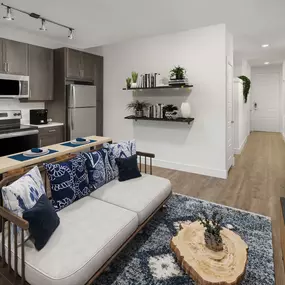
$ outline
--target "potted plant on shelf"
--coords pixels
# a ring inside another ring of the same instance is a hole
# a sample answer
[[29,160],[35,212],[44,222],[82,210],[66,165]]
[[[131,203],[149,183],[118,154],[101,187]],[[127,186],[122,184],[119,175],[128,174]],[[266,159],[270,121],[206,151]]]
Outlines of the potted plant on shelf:
[[127,109],[129,110],[133,110],[135,114],[136,117],[143,117],[143,110],[149,107],[151,105],[148,102],[136,100],[137,101],[132,102],[127,105]]
[[163,117],[168,119],[172,119],[177,118],[178,114],[178,108],[175,106],[171,104],[164,106],[163,109]]
[[186,69],[182,67],[178,66],[174,67],[170,72],[170,79],[178,80],[182,80],[186,78]]
[[126,81],[127,89],[130,89],[131,87],[131,78],[127,77],[129,78],[126,78]]
[[221,224],[223,217],[219,216],[217,210],[213,213],[211,219],[205,211],[202,211],[203,218],[199,217],[198,216],[198,220],[205,228],[204,236],[205,242],[206,247],[214,251],[222,251],[223,249],[223,243],[222,238],[220,234],[221,229],[222,230]]
[[132,81],[133,81],[131,85],[132,88],[137,88],[137,85],[138,73],[133,71],[132,74]]

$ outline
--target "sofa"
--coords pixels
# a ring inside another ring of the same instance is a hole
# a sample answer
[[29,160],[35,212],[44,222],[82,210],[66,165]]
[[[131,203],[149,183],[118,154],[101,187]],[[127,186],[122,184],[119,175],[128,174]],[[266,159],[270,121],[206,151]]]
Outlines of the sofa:
[[[76,285],[91,284],[104,270],[115,257],[142,228],[163,205],[171,195],[172,188],[169,180],[149,174],[143,173],[141,177],[122,182],[115,179],[109,182],[87,196],[77,201],[57,212],[60,219],[60,225],[53,234],[43,249],[38,251],[28,242],[24,242],[15,250],[15,244],[5,237],[4,226],[2,230],[1,247],[2,266],[0,273],[6,276],[7,269],[17,275],[22,284],[26,282],[31,285]],[[20,227],[22,231],[22,241],[24,241],[24,230],[28,229],[28,223],[0,206],[0,214],[3,222],[7,221]],[[138,152],[138,154],[145,157],[145,163],[147,157],[151,160],[155,155]],[[6,179],[1,182],[2,186],[12,179]],[[17,178],[13,176],[12,181]],[[15,254],[18,258],[15,261]]]

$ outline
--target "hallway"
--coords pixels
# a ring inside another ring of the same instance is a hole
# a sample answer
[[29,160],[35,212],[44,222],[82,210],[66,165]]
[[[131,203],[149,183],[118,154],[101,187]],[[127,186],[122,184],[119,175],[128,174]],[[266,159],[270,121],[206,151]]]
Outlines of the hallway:
[[172,170],[155,167],[154,174],[159,176],[166,177],[171,180],[173,187],[173,191],[179,193],[237,208],[257,213],[271,217],[272,221],[276,285],[285,285],[285,278],[281,253],[280,234],[280,201],[279,203],[280,196],[285,196],[285,145],[281,133],[274,133],[252,132],[248,138],[248,141],[241,155],[237,155],[235,166],[231,170],[229,174],[229,178],[226,180]]

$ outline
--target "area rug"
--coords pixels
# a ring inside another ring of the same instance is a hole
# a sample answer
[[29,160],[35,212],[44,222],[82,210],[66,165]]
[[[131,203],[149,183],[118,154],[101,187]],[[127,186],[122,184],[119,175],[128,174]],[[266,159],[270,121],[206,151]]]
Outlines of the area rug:
[[210,214],[217,210],[224,216],[224,224],[230,224],[234,226],[234,230],[249,245],[248,256],[248,263],[245,277],[241,284],[244,285],[271,285],[275,284],[274,271],[271,222],[270,218],[252,213],[243,211],[236,209],[181,195],[175,195],[168,201],[166,209],[156,215],[144,229],[118,256],[112,263],[108,269],[94,282],[94,285],[133,285],[137,284],[146,285],[195,285],[194,281],[187,275],[183,271],[178,265],[175,260],[175,256],[170,249],[170,240],[175,235],[179,229],[179,223],[188,221],[195,221],[200,212],[203,210]]

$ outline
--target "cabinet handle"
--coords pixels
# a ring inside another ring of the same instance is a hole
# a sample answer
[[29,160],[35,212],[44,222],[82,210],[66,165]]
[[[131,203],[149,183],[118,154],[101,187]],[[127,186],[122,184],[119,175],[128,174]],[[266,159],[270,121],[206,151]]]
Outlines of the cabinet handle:
[[40,143],[39,147],[42,147],[42,139],[40,137],[40,142],[39,145]]
[[9,74],[9,63],[7,61],[7,71]]
[[56,130],[54,129],[50,130],[48,130],[49,133],[56,132]]

